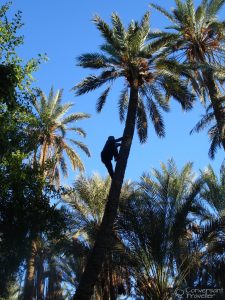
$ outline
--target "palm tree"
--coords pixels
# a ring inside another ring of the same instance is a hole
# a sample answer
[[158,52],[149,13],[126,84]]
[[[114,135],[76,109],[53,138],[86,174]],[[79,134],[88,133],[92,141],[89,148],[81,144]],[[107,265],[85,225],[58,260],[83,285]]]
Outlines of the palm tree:
[[195,235],[191,229],[194,225],[194,215],[201,217],[205,212],[200,201],[200,192],[202,184],[201,180],[196,180],[193,172],[191,163],[186,164],[179,173],[173,160],[170,160],[167,165],[161,164],[162,171],[153,168],[152,175],[146,173],[142,176],[135,194],[130,199],[122,211],[119,218],[120,234],[126,242],[128,256],[130,257],[130,270],[131,274],[135,280],[135,288],[137,295],[144,297],[144,299],[165,300],[171,299],[171,292],[173,288],[185,286],[195,272],[201,256],[195,244]]
[[84,137],[87,135],[82,128],[72,125],[76,122],[91,117],[87,114],[83,113],[73,113],[67,116],[66,114],[73,105],[72,103],[61,104],[63,89],[59,90],[54,94],[53,88],[51,88],[48,98],[42,91],[39,91],[39,97],[35,97],[33,104],[36,111],[34,125],[33,123],[33,128],[29,128],[29,130],[33,130],[37,137],[38,141],[34,155],[34,161],[37,162],[37,157],[39,154],[39,164],[44,169],[49,162],[51,167],[50,167],[46,174],[51,180],[55,180],[58,185],[59,184],[60,178],[59,166],[64,176],[67,176],[67,167],[64,156],[64,151],[69,159],[74,170],[78,169],[83,172],[84,168],[82,161],[77,153],[67,142],[79,148],[90,157],[89,149],[83,143],[72,138],[65,138],[67,132],[72,131]]
[[[180,0],[176,0],[176,8],[169,12],[160,6],[153,4],[150,5],[162,13],[174,24],[166,28],[174,30],[171,32],[158,32],[149,34],[151,39],[158,43],[168,42],[164,53],[170,53],[172,57],[177,59],[193,69],[199,84],[203,87],[203,94],[207,93],[210,99],[214,117],[216,121],[216,128],[217,133],[209,131],[210,136],[217,145],[222,145],[225,151],[225,139],[224,118],[225,116],[224,103],[216,76],[216,73],[224,62],[225,55],[224,48],[225,37],[224,32],[225,26],[225,22],[219,22],[217,19],[217,14],[223,6],[225,2],[224,0],[202,0],[201,4],[195,9],[194,5],[192,0],[186,0],[184,3]],[[192,81],[194,89],[197,89],[196,82]],[[222,73],[224,79],[224,72],[219,72]]]
[[[72,208],[74,216],[75,224],[74,223],[75,230],[72,237],[72,242],[69,247],[66,247],[66,254],[61,260],[61,268],[63,279],[64,280],[75,288],[77,288],[79,282],[89,254],[90,250],[94,243],[99,226],[100,226],[104,211],[105,204],[107,200],[107,196],[110,188],[110,178],[102,179],[96,174],[90,178],[86,178],[81,176],[77,179],[72,190],[69,190],[63,197],[66,202]],[[94,299],[98,299],[115,300],[121,292],[129,294],[130,278],[127,270],[126,261],[123,252],[124,246],[114,227],[112,236],[113,246],[107,253],[107,257],[103,264],[103,268],[98,278],[94,291]],[[132,190],[132,183],[127,183],[123,188],[121,198],[122,196],[125,200]]]
[[101,47],[102,53],[89,53],[81,55],[78,59],[78,65],[87,68],[104,70],[98,76],[94,75],[88,76],[80,83],[75,86],[76,95],[81,95],[91,91],[105,84],[109,84],[97,101],[97,111],[101,111],[113,82],[120,77],[125,78],[125,87],[119,99],[119,108],[120,118],[123,122],[126,116],[125,126],[123,134],[124,138],[120,149],[119,158],[117,162],[102,222],[91,254],[77,290],[74,300],[89,299],[93,293],[93,289],[100,271],[108,248],[110,248],[110,239],[114,222],[116,217],[122,185],[136,125],[138,134],[141,142],[145,142],[147,138],[147,111],[157,133],[161,138],[165,134],[163,121],[160,109],[168,110],[168,106],[166,100],[169,96],[173,96],[181,104],[184,109],[190,109],[192,106],[193,97],[188,91],[185,84],[180,79],[180,73],[171,69],[171,65],[177,64],[173,61],[170,61],[170,68],[165,60],[155,55],[161,46],[147,44],[146,42],[149,32],[149,13],[146,13],[140,23],[132,21],[126,30],[118,15],[114,13],[112,15],[112,28],[98,16],[94,17],[94,22],[104,38],[105,43]]
[[220,174],[221,175],[217,176],[211,166],[209,165],[207,169],[202,173],[202,177],[204,181],[204,187],[201,193],[202,198],[206,201],[209,208],[210,213],[208,218],[205,222],[200,234],[199,239],[202,244],[203,252],[204,254],[201,266],[201,271],[199,275],[198,285],[203,287],[204,286],[213,287],[224,287],[225,283],[224,276],[224,270],[225,266],[224,262],[225,244],[224,242],[225,238],[225,193],[225,185],[224,187],[225,179],[225,170],[224,166],[221,167]]
[[[34,115],[33,122],[28,128],[32,135],[35,135],[37,140],[36,149],[34,153],[33,161],[34,165],[39,164],[43,172],[43,177],[49,179],[52,184],[55,180],[56,185],[59,185],[60,181],[60,177],[59,166],[64,174],[62,175],[67,175],[67,166],[64,157],[64,152],[66,153],[74,169],[84,170],[83,164],[78,154],[68,145],[67,140],[74,145],[78,147],[90,157],[90,153],[86,145],[79,141],[65,137],[67,131],[73,131],[84,137],[87,135],[84,130],[71,124],[75,122],[89,117],[89,114],[79,113],[75,113],[65,116],[66,112],[74,105],[70,103],[63,104],[61,103],[63,90],[59,90],[54,94],[53,88],[51,88],[48,98],[43,92],[39,90],[38,96],[34,99],[33,104],[36,111]],[[33,234],[30,256],[27,261],[27,269],[26,282],[24,288],[24,300],[30,300],[34,292],[35,266],[35,260],[38,237],[40,233],[37,228]]]

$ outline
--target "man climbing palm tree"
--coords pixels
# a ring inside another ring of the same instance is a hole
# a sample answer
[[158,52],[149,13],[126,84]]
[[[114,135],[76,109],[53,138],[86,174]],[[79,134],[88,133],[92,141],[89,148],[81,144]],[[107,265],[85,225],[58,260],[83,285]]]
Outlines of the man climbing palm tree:
[[147,112],[152,121],[156,132],[160,138],[165,135],[164,125],[160,109],[168,111],[168,103],[167,99],[171,96],[178,101],[185,110],[191,109],[194,98],[192,94],[188,91],[186,85],[181,79],[182,72],[172,68],[173,61],[170,61],[170,67],[165,63],[165,59],[159,57],[158,52],[162,46],[147,44],[146,40],[149,34],[149,13],[146,13],[140,23],[132,21],[129,25],[127,29],[125,29],[118,15],[114,13],[112,16],[112,29],[99,16],[95,17],[94,21],[97,27],[100,31],[105,41],[101,48],[104,53],[88,53],[81,55],[78,59],[78,65],[87,68],[103,70],[98,76],[94,75],[87,76],[84,80],[75,86],[76,95],[81,95],[91,91],[107,83],[108,86],[99,98],[97,104],[97,111],[100,112],[106,101],[107,96],[115,79],[122,77],[125,79],[125,87],[119,99],[119,110],[121,122],[126,118],[123,136],[130,136],[127,139],[122,141],[120,152],[120,158],[117,162],[102,222],[93,248],[74,298],[76,300],[89,300],[92,296],[94,286],[101,269],[107,250],[111,248],[110,238],[117,213],[121,190],[125,174],[127,164],[136,125],[139,138],[142,143],[147,140],[148,128],[148,121]]
[[102,161],[105,165],[108,171],[111,178],[113,178],[114,171],[113,170],[112,162],[113,157],[115,161],[117,161],[119,157],[119,154],[117,148],[121,146],[121,143],[120,143],[124,138],[122,137],[117,139],[116,140],[114,136],[109,136],[101,153],[101,159]]

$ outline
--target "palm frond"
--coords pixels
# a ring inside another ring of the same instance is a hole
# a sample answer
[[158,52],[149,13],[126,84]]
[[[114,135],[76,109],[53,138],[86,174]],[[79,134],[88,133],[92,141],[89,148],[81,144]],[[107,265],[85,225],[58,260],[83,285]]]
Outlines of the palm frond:
[[[161,48],[165,47],[169,45],[170,45],[170,43],[179,38],[179,35],[174,33],[167,33],[163,35],[164,36],[152,41],[146,46],[146,50],[149,49],[149,52],[154,53],[157,51],[161,50]],[[151,38],[151,35],[150,36]]]
[[55,94],[54,95],[53,87],[51,92],[50,90],[50,92],[48,100],[48,106],[51,114],[52,113],[60,106],[60,104],[62,99],[63,93],[63,89],[57,90]]
[[57,129],[61,131],[62,138],[63,137],[65,137],[66,133],[66,126],[65,126],[62,124],[60,124]]
[[170,20],[173,22],[175,22],[175,20],[172,14],[167,11],[167,10],[160,6],[154,3],[150,3],[150,6],[154,8],[159,11],[164,15]]
[[114,35],[119,47],[117,48],[121,49],[125,49],[126,45],[126,32],[124,27],[117,13],[112,13],[111,17],[113,26],[113,31]]
[[67,177],[68,176],[68,172],[67,165],[65,161],[65,159],[61,154],[59,161],[60,167],[62,171],[64,177]]
[[139,138],[139,139],[141,143],[145,143],[147,139],[148,133],[148,126],[147,117],[144,104],[142,99],[139,96],[139,99],[137,111],[137,124],[136,122],[137,131]]
[[212,0],[208,3],[206,13],[208,18],[210,18],[215,17],[215,16],[220,10],[223,6],[225,2],[224,0]]
[[221,147],[221,141],[219,132],[217,127],[216,125],[212,127],[211,127],[209,131],[208,130],[208,134],[210,138],[211,142],[208,154],[211,159],[214,159],[215,157],[216,150]]
[[109,67],[109,62],[107,57],[101,54],[97,53],[88,53],[80,55],[77,59],[77,65],[86,68],[97,69]]
[[142,34],[143,40],[147,40],[146,39],[149,33],[150,29],[149,23],[150,13],[148,12],[146,12],[143,17],[141,21],[140,26]]
[[195,9],[194,5],[193,0],[186,0],[187,12],[189,16],[190,21],[191,19],[191,23],[194,27],[195,25]]
[[99,30],[101,33],[103,37],[110,45],[114,45],[115,40],[113,32],[112,28],[111,30],[107,23],[98,16],[96,16],[93,18],[93,22],[97,25],[96,26]]
[[33,102],[34,107],[39,115],[40,113],[41,115],[41,105],[37,98],[35,96]]
[[117,49],[116,48],[109,44],[102,44],[100,47],[101,50],[109,55],[110,55],[109,62],[115,65],[119,65],[120,63],[120,55]]
[[66,144],[64,143],[63,147],[63,151],[64,149],[71,162],[72,166],[74,170],[79,169],[80,171],[84,171],[84,166],[78,154],[70,147]]
[[193,107],[193,103],[195,99],[195,96],[190,92],[189,91],[186,85],[182,81],[178,80],[171,74],[166,73],[162,72],[164,73],[162,77],[162,79],[160,83],[167,93],[168,94],[170,95],[179,102],[184,110],[189,110]]
[[63,119],[61,123],[65,125],[69,124],[76,121],[85,119],[90,118],[90,115],[85,113],[77,113],[79,112],[71,114],[67,117],[63,118]]
[[41,112],[43,115],[46,111],[47,107],[47,98],[43,91],[40,91],[40,102]]
[[92,91],[106,83],[115,79],[121,75],[120,73],[115,72],[115,70],[113,69],[111,70],[102,72],[99,76],[91,75],[87,77],[81,82],[74,87],[73,88],[76,92],[76,94],[77,96],[82,95],[91,91]]
[[90,154],[90,152],[87,146],[85,145],[81,142],[76,141],[72,139],[69,139],[71,143],[72,143],[78,147],[84,152],[85,152],[85,153],[88,157],[92,156]]
[[211,122],[214,118],[214,114],[212,113],[207,113],[207,114],[203,116],[200,120],[190,132],[190,134],[193,134],[195,132],[199,133],[201,131],[205,129]]
[[165,135],[165,128],[164,124],[163,119],[159,110],[157,106],[154,102],[150,97],[147,97],[147,108],[149,112],[150,116],[151,119],[155,129],[156,134],[160,137],[164,137]]
[[54,171],[53,178],[56,184],[56,187],[59,187],[60,185],[60,173],[58,167],[56,166]]
[[195,20],[197,24],[201,22],[204,18],[206,14],[206,5],[208,1],[209,0],[203,0],[201,4],[197,7],[195,14]]
[[155,99],[159,105],[164,111],[168,112],[170,108],[169,109],[169,105],[168,102],[166,98],[156,86],[152,85],[148,86],[145,86],[146,90],[150,93],[152,94],[152,95]]
[[54,111],[51,114],[51,118],[54,120],[61,118],[64,114],[68,112],[69,109],[73,107],[74,104],[72,103],[65,103],[65,104],[55,107]]
[[121,122],[123,122],[125,118],[125,115],[127,111],[129,99],[128,98],[128,89],[126,86],[126,88],[122,90],[120,95],[118,104],[119,110],[119,117]]
[[65,129],[68,131],[69,130],[74,131],[80,135],[80,136],[85,137],[86,137],[86,133],[82,128],[78,127],[72,127]]
[[102,94],[98,99],[96,105],[96,110],[99,114],[101,112],[104,105],[106,101],[108,95],[111,89],[111,86],[109,86]]
[[54,90],[53,86],[51,86],[48,98],[50,103],[50,100],[51,102],[54,96]]

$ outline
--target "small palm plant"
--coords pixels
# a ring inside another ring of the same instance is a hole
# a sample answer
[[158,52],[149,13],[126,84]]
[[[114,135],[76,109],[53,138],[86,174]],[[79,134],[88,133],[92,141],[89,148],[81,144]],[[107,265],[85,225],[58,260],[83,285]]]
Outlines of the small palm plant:
[[[225,54],[224,50],[225,38],[224,32],[225,26],[225,22],[218,22],[217,15],[223,6],[225,2],[224,0],[203,0],[195,10],[194,4],[192,0],[187,0],[183,2],[180,0],[176,0],[176,6],[171,13],[155,3],[150,5],[165,15],[173,24],[166,28],[172,30],[172,32],[159,32],[151,33],[149,38],[157,44],[167,42],[164,53],[169,54],[178,61],[182,61],[186,66],[193,69],[198,85],[192,79],[192,86],[197,92],[204,96],[208,95],[211,103],[211,108],[213,112],[213,118],[210,119],[206,116],[209,122],[214,118],[216,122],[215,127],[213,124],[213,133],[210,128],[209,133],[213,143],[209,153],[213,157],[213,144],[222,145],[225,150],[225,136],[224,121],[225,117],[224,108],[224,101],[219,82],[224,79],[224,69],[223,65],[225,60]],[[197,88],[200,84],[201,91]]]
[[125,78],[125,86],[119,98],[119,109],[120,119],[125,121],[125,126],[123,136],[128,138],[123,140],[115,170],[103,219],[92,253],[89,259],[74,299],[90,299],[97,277],[100,272],[108,244],[108,237],[112,230],[114,221],[117,215],[117,211],[119,204],[119,198],[136,125],[139,137],[141,142],[145,142],[147,138],[148,120],[148,115],[153,123],[157,134],[162,138],[165,133],[164,124],[160,110],[168,110],[167,98],[173,96],[181,105],[186,110],[191,109],[194,98],[180,77],[182,71],[177,67],[177,63],[171,60],[167,63],[165,59],[161,59],[157,54],[163,44],[157,45],[147,44],[146,41],[150,31],[149,22],[149,13],[146,13],[140,23],[132,21],[126,29],[123,25],[118,15],[114,13],[112,15],[112,28],[98,16],[94,17],[94,22],[101,33],[105,43],[101,47],[102,52],[98,53],[87,53],[78,57],[78,65],[87,68],[98,70],[102,70],[99,75],[90,75],[74,87],[77,95],[82,95],[102,86],[106,84],[108,85],[97,101],[97,111],[101,111],[105,103],[110,90],[115,79],[121,78]]
[[82,150],[86,154],[90,156],[88,148],[83,143],[72,138],[66,138],[66,132],[72,131],[84,137],[86,136],[85,131],[81,128],[73,125],[75,122],[91,117],[87,114],[83,113],[73,113],[67,116],[66,114],[73,105],[72,103],[61,104],[63,90],[58,90],[55,95],[52,87],[48,97],[41,91],[39,91],[39,97],[35,98],[33,104],[36,111],[34,125],[32,129],[36,133],[37,139],[37,143],[36,150],[34,154],[34,160],[36,163],[39,158],[39,163],[42,168],[45,168],[47,163],[51,163],[51,168],[48,169],[47,175],[59,184],[60,176],[59,168],[60,168],[64,176],[67,176],[67,165],[64,156],[64,152],[67,155],[72,165],[73,169],[78,169],[81,171],[85,170],[83,164],[78,154],[68,143],[68,142]]

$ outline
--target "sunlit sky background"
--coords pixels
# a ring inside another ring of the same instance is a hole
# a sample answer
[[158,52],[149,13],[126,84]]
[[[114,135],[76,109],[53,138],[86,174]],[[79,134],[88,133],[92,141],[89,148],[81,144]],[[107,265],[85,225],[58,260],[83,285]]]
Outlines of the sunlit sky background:
[[[103,176],[108,174],[100,159],[100,153],[108,136],[113,135],[119,138],[122,134],[124,124],[120,124],[117,106],[118,98],[121,85],[116,83],[101,114],[95,113],[96,101],[103,89],[100,89],[80,97],[76,97],[71,89],[79,81],[92,72],[76,66],[76,57],[83,53],[99,51],[99,47],[103,42],[99,32],[91,20],[98,13],[106,22],[110,23],[110,16],[112,12],[117,12],[126,26],[133,19],[139,21],[143,15],[149,8],[149,1],[143,0],[34,0],[14,0],[10,12],[12,13],[18,10],[22,11],[24,26],[21,32],[24,36],[24,45],[18,49],[19,54],[25,61],[39,53],[47,53],[49,61],[41,65],[40,70],[34,75],[36,79],[35,85],[39,87],[48,95],[51,85],[56,89],[64,88],[64,101],[76,104],[71,112],[86,112],[92,115],[91,119],[80,121],[78,125],[87,131],[87,138],[82,140],[79,136],[73,137],[81,140],[89,146],[92,156],[88,158],[78,150],[86,169],[86,174],[89,176],[96,172]],[[222,150],[218,151],[215,160],[211,161],[208,156],[209,141],[206,132],[191,135],[189,133],[204,112],[203,108],[197,101],[192,112],[183,112],[178,104],[172,99],[171,106],[171,112],[163,114],[166,127],[166,135],[165,139],[159,139],[150,125],[149,130],[149,136],[147,144],[140,144],[135,133],[125,178],[137,181],[144,171],[148,171],[152,168],[160,168],[160,162],[165,162],[170,158],[174,158],[179,168],[189,161],[193,162],[195,171],[203,169],[210,163],[218,173],[224,157]],[[158,12],[151,10],[151,29],[162,29],[169,24],[167,19]],[[174,0],[165,1],[152,1],[168,9],[174,7]],[[72,183],[77,173],[71,171],[66,183]],[[225,7],[220,11],[220,16],[225,16]],[[200,1],[195,1],[196,5]]]

